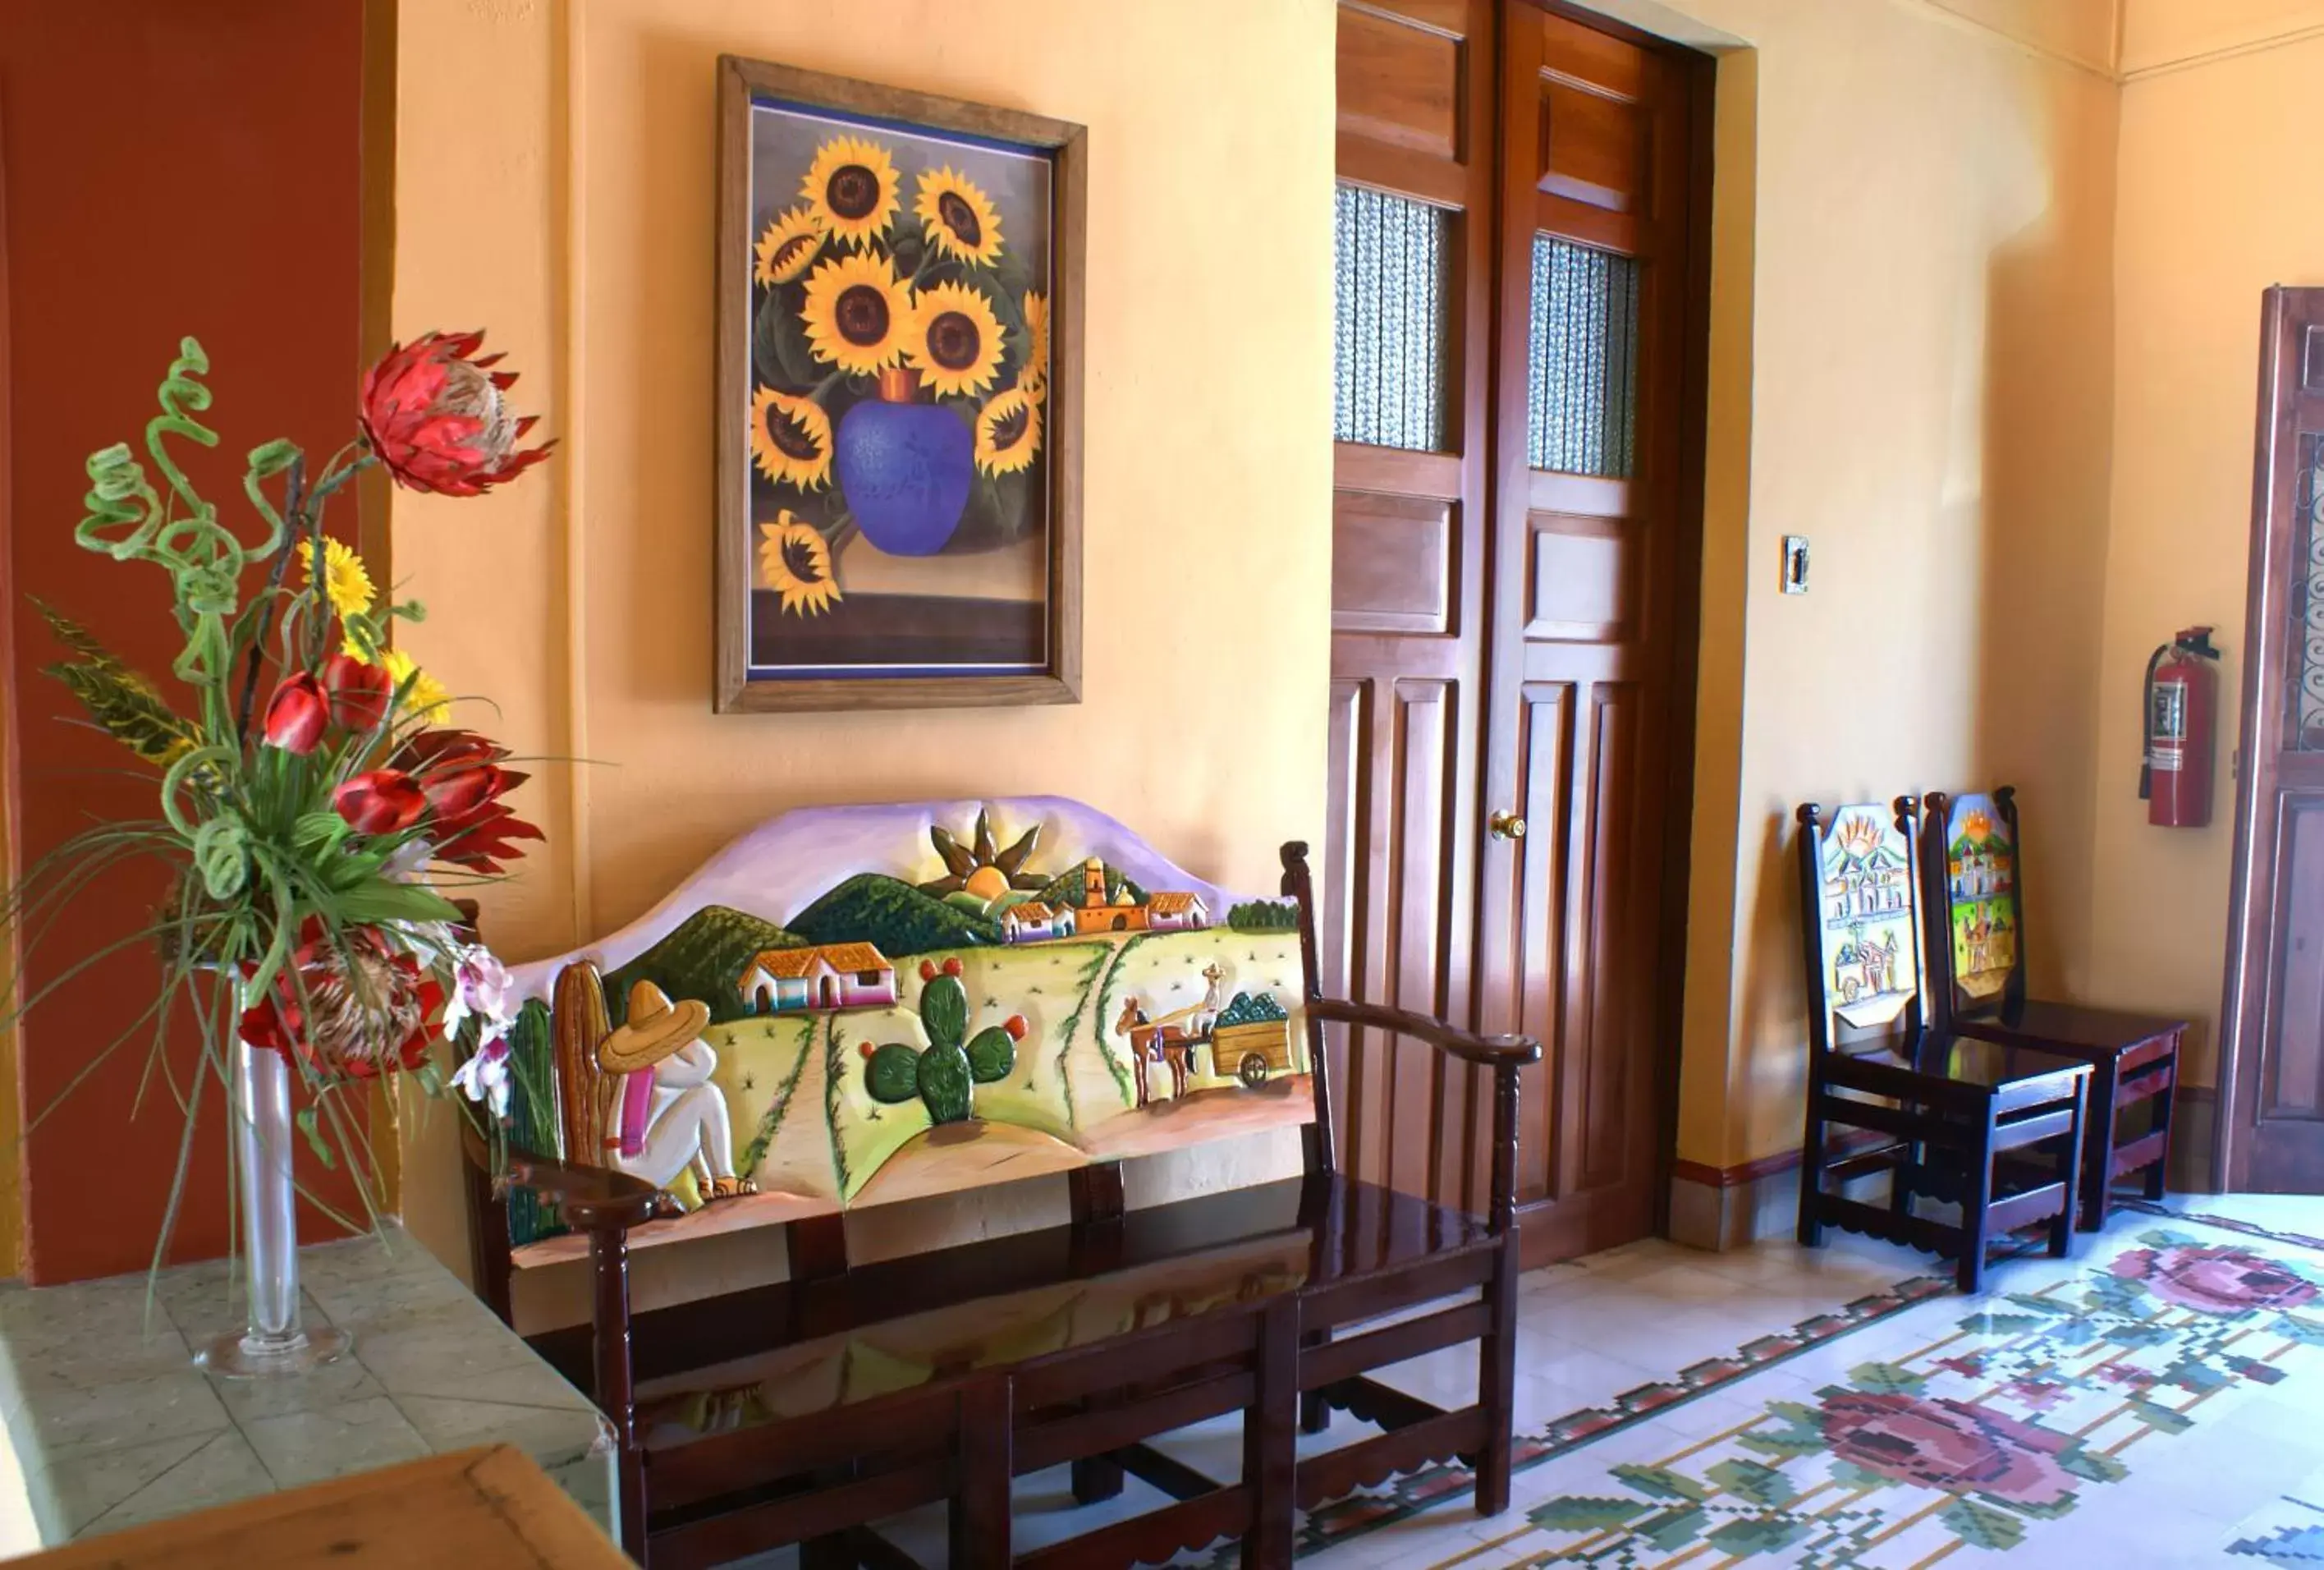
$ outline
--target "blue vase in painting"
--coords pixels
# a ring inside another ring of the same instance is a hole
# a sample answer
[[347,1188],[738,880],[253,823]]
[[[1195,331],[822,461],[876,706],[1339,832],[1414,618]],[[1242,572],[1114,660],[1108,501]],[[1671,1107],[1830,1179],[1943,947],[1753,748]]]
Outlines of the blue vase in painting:
[[880,376],[881,397],[855,404],[843,418],[836,431],[834,457],[840,490],[864,538],[879,550],[897,556],[927,556],[941,551],[954,535],[965,507],[973,475],[972,432],[963,420],[940,404],[917,402],[918,374],[891,367]]

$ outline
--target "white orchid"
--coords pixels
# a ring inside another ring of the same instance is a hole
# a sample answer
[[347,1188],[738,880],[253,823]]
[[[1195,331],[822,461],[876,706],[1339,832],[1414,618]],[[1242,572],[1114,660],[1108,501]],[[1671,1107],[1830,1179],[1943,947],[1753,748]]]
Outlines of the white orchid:
[[503,1119],[507,1114],[511,1093],[510,1048],[506,1039],[496,1036],[488,1039],[453,1073],[452,1083],[471,1101],[489,1104],[494,1119]]
[[491,1038],[504,1034],[516,1017],[510,997],[512,980],[505,967],[488,949],[480,945],[456,946],[454,956],[454,987],[443,1012],[442,1029],[447,1039],[454,1038],[462,1025],[472,1017],[480,1022],[482,1036]]

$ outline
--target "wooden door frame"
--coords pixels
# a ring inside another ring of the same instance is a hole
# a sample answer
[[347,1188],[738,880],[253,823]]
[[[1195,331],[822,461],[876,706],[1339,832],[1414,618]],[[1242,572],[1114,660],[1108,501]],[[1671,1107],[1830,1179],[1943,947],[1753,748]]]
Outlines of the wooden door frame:
[[[1683,267],[1676,439],[1679,471],[1673,482],[1673,655],[1667,697],[1660,931],[1661,953],[1677,957],[1678,972],[1655,999],[1652,1015],[1656,1135],[1652,1179],[1654,1231],[1667,1237],[1676,1152],[1683,1046],[1700,670],[1707,444],[1717,59],[1568,0],[1516,0],[1677,62],[1684,75],[1689,113],[1686,171],[1687,241]],[[1499,487],[1524,465],[1498,453],[1488,485],[1489,527],[1484,531],[1487,584],[1497,583]],[[1471,818],[1480,836],[1498,786],[1488,762],[1477,771],[1478,797]],[[1492,689],[1494,597],[1488,592],[1484,713],[1492,715],[1504,695]],[[1487,939],[1486,877],[1476,878],[1475,928],[1480,945]],[[1494,202],[1494,256],[1503,256],[1510,217],[1499,199]],[[1476,965],[1471,1018],[1484,1019],[1484,968]],[[1520,1217],[1556,1207],[1553,1197],[1520,1207]],[[1496,334],[1493,386],[1500,386],[1501,337]],[[1480,837],[1478,866],[1488,852]],[[1496,190],[1506,175],[1496,164]]]
[[[2220,1192],[2237,1192],[2251,1178],[2251,1140],[2261,1107],[2260,1059],[2277,1022],[2271,1017],[2277,956],[2272,943],[2284,891],[2279,872],[2283,842],[2279,824],[2262,864],[2260,813],[2273,810],[2285,716],[2281,679],[2291,658],[2287,628],[2271,589],[2272,567],[2297,572],[2298,524],[2296,455],[2301,430],[2324,429],[2324,390],[2307,383],[2306,365],[2310,351],[2324,344],[2324,302],[2302,311],[2299,296],[2324,301],[2324,291],[2274,285],[2264,291],[2258,359],[2255,435],[2242,678],[2234,768],[2236,808],[2218,1046],[2211,1179]],[[2279,471],[2292,490],[2278,495]],[[2262,799],[2261,775],[2267,775],[2266,800]]]

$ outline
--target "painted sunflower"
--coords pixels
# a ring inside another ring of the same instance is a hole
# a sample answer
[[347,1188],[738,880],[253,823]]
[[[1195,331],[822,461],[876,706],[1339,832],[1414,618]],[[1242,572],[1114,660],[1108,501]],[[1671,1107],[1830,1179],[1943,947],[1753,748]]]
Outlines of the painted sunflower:
[[854,137],[840,137],[821,145],[801,185],[807,210],[816,223],[836,241],[860,249],[888,228],[898,209],[899,180],[888,151],[872,142]]
[[804,616],[822,614],[843,596],[835,580],[828,542],[819,531],[784,509],[775,523],[760,523],[759,586],[779,593],[781,611]]
[[895,362],[905,353],[913,321],[912,296],[887,260],[865,254],[838,256],[816,268],[807,285],[803,320],[813,356],[853,374],[872,374]]
[[790,282],[803,275],[823,248],[827,236],[815,214],[807,207],[796,207],[781,214],[770,223],[755,247],[755,278],[760,283],[770,286]]
[[[374,602],[374,590],[363,560],[354,550],[339,540],[327,538],[324,543],[324,593],[335,611],[342,616],[368,614]],[[302,540],[298,548],[298,558],[305,572],[305,583],[311,587],[314,581],[313,541]]]
[[1038,449],[1041,436],[1039,403],[1021,386],[1000,392],[986,402],[977,418],[974,440],[974,459],[978,466],[992,476],[1028,468]]
[[985,295],[960,283],[944,282],[921,291],[918,300],[916,323],[904,349],[908,361],[921,370],[936,396],[981,393],[995,379],[1002,352],[1001,327]]
[[1049,369],[1050,344],[1049,301],[1042,292],[1028,291],[1021,300],[1028,339],[1018,381],[1037,404],[1045,401]]
[[832,471],[833,433],[827,412],[813,398],[787,393],[761,385],[753,396],[751,445],[756,466],[767,478],[777,483],[788,482],[808,490],[828,484]]
[[972,180],[948,168],[923,172],[917,187],[915,212],[923,221],[927,239],[941,252],[967,263],[990,266],[1001,257],[1001,239],[999,215],[991,201]]

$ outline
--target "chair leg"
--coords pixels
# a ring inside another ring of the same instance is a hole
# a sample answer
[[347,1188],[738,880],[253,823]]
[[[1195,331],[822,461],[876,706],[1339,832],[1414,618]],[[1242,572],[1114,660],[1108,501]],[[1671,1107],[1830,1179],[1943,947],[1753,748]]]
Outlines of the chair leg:
[[2102,1061],[2096,1065],[2088,1085],[2089,1112],[2084,1119],[2082,1180],[2080,1227],[2087,1232],[2102,1231],[2109,1217],[2112,1200],[2114,1152],[2117,1147],[2119,1067],[2116,1061]]
[[[2089,1182],[2091,1146],[2096,1142],[2092,1136],[2090,1104],[2097,1077],[2096,1074],[2077,1083],[2073,1122],[2059,1158],[2059,1165],[2066,1187],[2059,1214],[2052,1223],[2049,1251],[2051,1258],[2070,1259],[2076,1234],[2076,1218],[2086,1207],[2087,1196],[2078,1195],[2077,1185]],[[2096,1150],[2099,1171],[2106,1175],[2099,1179],[2101,1192],[2111,1184],[2112,1147],[2110,1141]],[[2106,1102],[2110,1111],[2114,1097],[2109,1091]]]
[[1489,1309],[1489,1327],[1480,1344],[1479,1401],[1485,1421],[1486,1439],[1475,1468],[1475,1498],[1478,1515],[1489,1518],[1503,1513],[1508,1508],[1513,1464],[1514,1365],[1518,1260],[1517,1227],[1512,1224],[1502,1234],[1492,1276],[1483,1288]]
[[1995,1130],[1990,1108],[1983,1115],[1983,1130],[1966,1156],[1960,1220],[1961,1250],[1957,1269],[1957,1285],[1961,1293],[1974,1294],[1981,1290],[1985,1272],[1993,1182]]
[[1825,1148],[1826,1124],[1820,1104],[1820,1087],[1811,1081],[1808,1090],[1808,1107],[1803,1143],[1799,1184],[1799,1205],[1796,1236],[1803,1247],[1821,1247],[1825,1238],[1820,1204],[1826,1164]]
[[2161,1084],[2153,1100],[2153,1128],[2163,1134],[2163,1149],[2159,1159],[2144,1174],[2143,1195],[2149,1202],[2161,1202],[2167,1194],[2172,1141],[2172,1122],[2175,1104],[2176,1057],[2175,1050],[2161,1073]]

